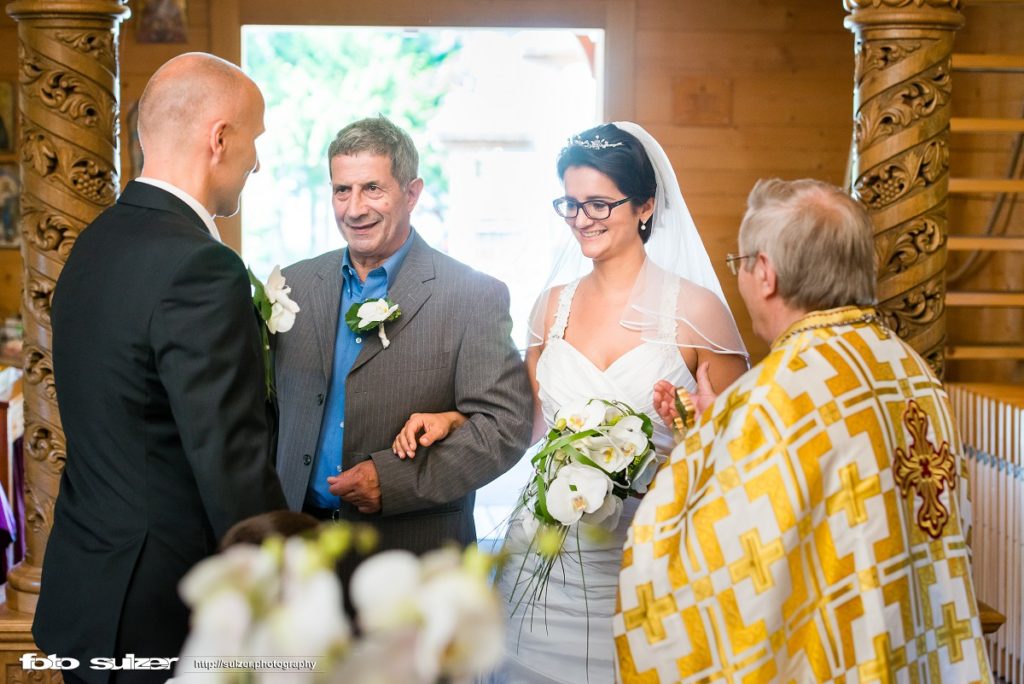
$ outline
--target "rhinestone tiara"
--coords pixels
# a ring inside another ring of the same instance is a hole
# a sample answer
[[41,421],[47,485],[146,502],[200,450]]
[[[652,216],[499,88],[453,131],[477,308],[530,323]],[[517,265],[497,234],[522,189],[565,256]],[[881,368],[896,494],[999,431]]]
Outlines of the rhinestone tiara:
[[606,140],[599,135],[595,135],[592,139],[584,139],[577,135],[569,138],[568,147],[576,146],[584,148],[598,150],[617,147],[624,145],[621,141],[617,142],[610,142]]

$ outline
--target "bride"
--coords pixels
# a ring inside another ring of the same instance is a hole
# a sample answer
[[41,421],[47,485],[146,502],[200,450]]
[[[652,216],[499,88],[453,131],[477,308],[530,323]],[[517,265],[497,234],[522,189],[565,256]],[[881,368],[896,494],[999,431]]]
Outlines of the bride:
[[[559,407],[591,398],[621,401],[651,417],[655,425],[654,444],[666,456],[673,446],[671,432],[654,412],[654,384],[662,379],[695,393],[695,374],[707,375],[715,389],[724,389],[747,369],[746,353],[712,267],[682,197],[668,159],[660,145],[640,125],[624,122],[595,127],[573,137],[558,157],[557,168],[565,193],[553,202],[556,213],[563,217],[578,245],[556,270],[550,283],[571,274],[566,283],[546,289],[535,304],[526,361],[535,395],[535,440],[549,431]],[[615,531],[589,529],[585,523],[570,531],[562,557],[554,565],[544,594],[532,608],[518,603],[528,581],[541,565],[518,521],[512,523],[504,546],[510,556],[497,581],[507,606],[506,659],[490,679],[499,683],[612,682],[616,678],[612,622],[623,543],[638,500],[627,500]],[[417,432],[424,431],[419,443],[428,445],[461,423],[459,414],[415,415],[395,440],[395,452],[402,457],[413,455]]]

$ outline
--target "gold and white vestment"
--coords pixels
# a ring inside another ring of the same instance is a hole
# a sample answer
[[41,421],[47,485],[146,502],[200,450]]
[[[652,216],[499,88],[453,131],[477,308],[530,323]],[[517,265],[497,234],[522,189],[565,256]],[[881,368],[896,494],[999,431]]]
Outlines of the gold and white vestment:
[[614,627],[620,678],[626,682],[918,682],[922,684],[991,682],[973,588],[967,539],[969,510],[962,450],[945,390],[912,348],[878,323],[872,309],[846,307],[807,315],[776,340],[768,356],[722,393],[677,446],[638,509],[625,548]]

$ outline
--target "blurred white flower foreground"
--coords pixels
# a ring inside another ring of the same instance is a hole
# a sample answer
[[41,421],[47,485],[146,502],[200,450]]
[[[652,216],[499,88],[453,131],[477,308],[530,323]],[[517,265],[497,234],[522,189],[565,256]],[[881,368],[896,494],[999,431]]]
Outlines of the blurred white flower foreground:
[[[358,567],[351,581],[351,600],[357,611],[358,635],[342,610],[342,589],[334,569],[336,558],[350,546],[351,532],[342,526],[327,526],[316,539],[273,538],[260,545],[237,545],[198,564],[183,580],[179,591],[193,611],[192,627],[177,668],[174,684],[316,684],[341,682],[367,684],[466,682],[496,666],[502,655],[504,623],[500,603],[488,580],[494,559],[471,548],[463,553],[448,548],[419,557],[405,551],[386,551],[369,558]],[[315,671],[275,670],[265,664],[275,658],[316,659]],[[254,670],[218,669],[247,660],[261,660],[263,664]]]

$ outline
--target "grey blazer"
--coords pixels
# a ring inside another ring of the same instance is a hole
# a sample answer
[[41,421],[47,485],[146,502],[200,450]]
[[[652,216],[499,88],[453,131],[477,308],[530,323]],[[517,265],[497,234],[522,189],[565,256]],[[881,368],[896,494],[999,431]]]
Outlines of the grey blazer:
[[[475,490],[511,467],[525,452],[531,432],[532,394],[523,362],[510,337],[509,293],[505,285],[431,248],[417,235],[388,294],[400,307],[402,316],[385,327],[392,344],[385,351],[377,335],[369,333],[346,381],[343,467],[350,467],[363,460],[373,459],[382,489],[382,512],[365,516],[343,501],[342,514],[345,519],[374,523],[380,533],[380,548],[404,548],[420,553],[453,540],[465,544],[476,540],[473,512]],[[277,467],[290,509],[301,510],[312,470],[330,380],[341,297],[341,249],[292,265],[282,271],[301,310],[291,331],[274,336],[276,384],[280,415]],[[470,420],[444,440],[428,448],[418,447],[415,459],[398,460],[389,447],[411,413],[459,410]]]

